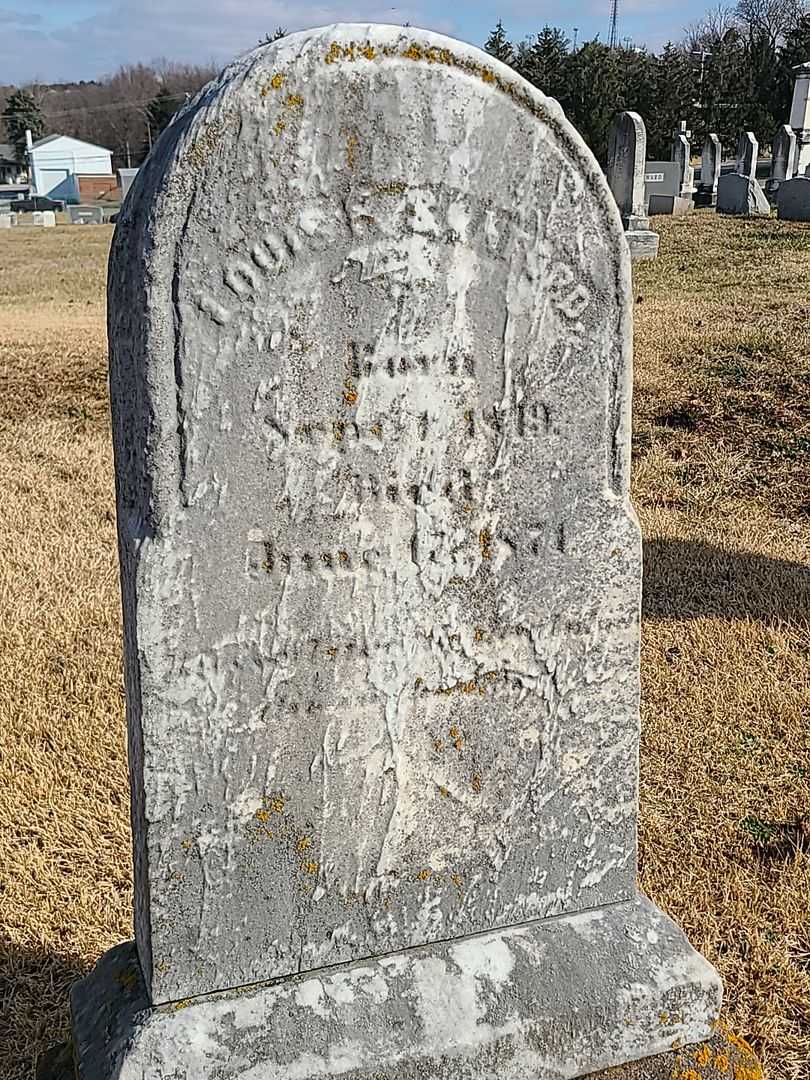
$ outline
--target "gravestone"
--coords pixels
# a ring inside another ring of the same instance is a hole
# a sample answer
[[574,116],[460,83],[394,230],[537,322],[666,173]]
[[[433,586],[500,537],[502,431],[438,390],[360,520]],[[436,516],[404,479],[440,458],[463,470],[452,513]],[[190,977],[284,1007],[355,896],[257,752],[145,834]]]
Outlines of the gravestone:
[[792,175],[796,176],[803,175],[810,162],[810,61],[793,66],[794,78],[794,85],[789,123],[795,135],[796,141]]
[[138,172],[138,168],[123,168],[118,170],[119,181],[119,185],[121,192],[121,198],[122,202],[126,197],[135,178]]
[[678,128],[674,134],[671,149],[671,160],[679,165],[680,177],[680,190],[678,194],[681,199],[688,200],[691,204],[694,191],[694,170],[691,164],[691,148],[690,144],[691,132],[689,132],[685,121],[681,121]]
[[808,165],[804,174],[784,181],[780,185],[776,195],[777,216],[779,220],[804,221],[810,221],[810,165]]
[[708,133],[704,142],[701,158],[701,167],[700,180],[695,201],[696,205],[705,206],[715,206],[717,197],[717,186],[721,172],[722,156],[722,146],[718,136],[714,133]]
[[794,173],[796,150],[796,137],[790,126],[786,124],[779,127],[773,137],[770,175],[765,186],[765,193],[771,202],[775,201],[777,192],[781,183],[792,178]]
[[10,228],[16,224],[16,215],[8,213],[0,213],[0,228]]
[[43,226],[43,211],[33,211],[31,217],[31,221],[32,225],[39,227]]
[[120,216],[111,253],[108,311],[134,839],[136,944],[113,948],[71,994],[78,1080],[364,1078],[574,1077],[708,1038],[720,1007],[720,978],[667,917],[635,891],[641,542],[629,495],[632,283],[619,215],[600,168],[558,106],[486,53],[425,30],[341,25],[287,36],[238,60],[171,123],[140,172]]
[[54,228],[56,223],[54,211],[43,211],[41,223],[44,228]]
[[682,186],[682,168],[680,163],[669,161],[646,161],[645,166],[645,188],[647,211],[650,216],[661,215],[683,215],[692,209],[692,198],[681,198],[680,193]]
[[70,223],[76,225],[103,224],[103,211],[101,207],[77,204],[72,204],[67,207]]
[[758,158],[758,141],[751,131],[742,131],[738,139],[736,155],[736,174],[756,179],[756,169]]
[[657,255],[659,236],[651,230],[645,204],[645,186],[646,132],[643,121],[637,113],[627,111],[618,114],[611,129],[608,146],[607,179],[620,213],[631,258],[652,258]]
[[757,179],[734,172],[721,175],[718,184],[716,211],[722,214],[751,217],[770,215],[770,205]]

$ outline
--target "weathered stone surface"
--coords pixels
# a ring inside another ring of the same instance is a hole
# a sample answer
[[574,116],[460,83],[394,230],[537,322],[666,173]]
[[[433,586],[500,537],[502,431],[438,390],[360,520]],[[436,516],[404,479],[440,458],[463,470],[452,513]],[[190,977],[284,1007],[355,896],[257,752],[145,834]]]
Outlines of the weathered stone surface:
[[770,216],[770,207],[761,188],[754,178],[736,173],[729,173],[721,176],[718,183],[718,192],[716,208],[718,213],[746,216]]
[[736,171],[738,175],[755,179],[758,159],[758,141],[753,133],[749,131],[742,131],[738,138],[736,158]]
[[779,187],[776,198],[777,216],[779,220],[810,221],[810,176],[802,175],[782,183]]
[[136,936],[148,987],[156,1003],[631,898],[635,873],[640,541],[627,493],[630,392],[629,268],[618,212],[599,168],[557,106],[475,48],[413,29],[352,26],[292,35],[237,62],[173,123],[138,176],[117,225],[109,289],[111,359],[135,832]]
[[771,201],[775,201],[777,191],[781,183],[792,178],[794,174],[796,150],[796,137],[789,125],[781,125],[773,136],[772,145],[771,172],[765,186],[765,194]]
[[646,213],[645,183],[646,131],[641,117],[635,112],[621,112],[614,120],[609,139],[607,173],[608,183],[616,200],[625,230],[631,258],[652,258],[657,254],[658,244],[657,234],[651,234]]
[[655,258],[658,252],[659,244],[659,235],[649,228],[647,229],[629,230],[624,233],[630,253],[631,259],[640,259]]
[[756,1055],[750,1046],[720,1023],[715,1032],[709,1040],[700,1044],[678,1048],[665,1053],[590,1074],[585,1080],[731,1080],[763,1080],[763,1071]]
[[73,989],[72,1012],[80,1080],[307,1080],[329,1076],[352,1080],[384,1076],[390,1080],[561,1080],[709,1037],[720,1007],[720,978],[688,945],[681,931],[647,900],[638,900],[373,959],[265,986],[150,1010],[134,948],[126,944],[108,952],[91,975]]

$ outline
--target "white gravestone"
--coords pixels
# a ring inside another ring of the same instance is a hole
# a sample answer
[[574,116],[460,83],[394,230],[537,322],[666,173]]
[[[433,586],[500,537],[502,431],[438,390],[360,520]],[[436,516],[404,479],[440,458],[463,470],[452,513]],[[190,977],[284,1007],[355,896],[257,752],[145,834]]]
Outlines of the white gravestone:
[[637,113],[628,111],[617,114],[611,129],[608,146],[607,179],[619,209],[631,258],[653,258],[657,255],[659,236],[651,230],[645,204],[646,130],[642,119]]
[[771,171],[765,186],[766,195],[774,202],[780,184],[793,178],[794,172],[796,149],[796,137],[791,127],[786,124],[780,126],[774,135],[772,142]]
[[671,160],[678,164],[680,173],[680,184],[679,197],[691,203],[694,190],[694,170],[691,164],[691,148],[690,144],[691,132],[689,132],[685,121],[681,121],[677,130],[674,134],[671,149]]
[[0,228],[10,228],[16,224],[16,215],[3,213],[5,214],[0,214]]
[[54,211],[43,211],[42,216],[41,223],[44,228],[54,228],[56,223]]
[[708,1037],[720,1006],[720,979],[671,922],[635,890],[641,543],[628,495],[632,296],[620,218],[599,167],[557,105],[482,51],[423,30],[343,25],[288,36],[237,61],[170,125],[136,179],[117,226],[110,266],[109,325],[133,804],[136,944],[112,950],[73,992],[73,1030],[80,1080],[359,1077],[575,1076]]
[[802,174],[810,163],[810,61],[794,66],[794,85],[789,122],[796,138],[795,153],[793,167],[793,177]]
[[713,207],[716,203],[718,182],[721,173],[722,155],[722,147],[719,137],[714,133],[708,133],[704,141],[701,159],[701,167],[700,182],[698,190],[700,205]]
[[758,159],[758,141],[753,132],[744,131],[739,134],[736,153],[736,174],[756,180],[756,171]]

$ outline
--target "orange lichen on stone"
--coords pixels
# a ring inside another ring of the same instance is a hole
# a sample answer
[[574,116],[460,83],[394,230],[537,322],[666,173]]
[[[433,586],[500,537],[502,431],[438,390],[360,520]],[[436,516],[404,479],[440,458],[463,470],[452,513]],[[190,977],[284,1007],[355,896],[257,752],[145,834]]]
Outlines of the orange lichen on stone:
[[413,60],[419,60],[423,59],[424,55],[423,49],[417,43],[412,43],[407,50],[402,53],[403,57]]
[[704,1067],[710,1063],[712,1059],[712,1053],[711,1048],[704,1044],[695,1051],[695,1061],[699,1066]]
[[460,889],[462,885],[462,879],[458,873],[454,873],[451,877],[451,882],[456,888]]
[[434,739],[434,750],[437,752],[441,752],[444,748],[444,744],[443,740],[439,739]]
[[356,161],[358,142],[356,135],[350,135],[347,141],[346,156],[347,154],[347,164],[349,169],[353,169]]
[[479,532],[479,543],[482,559],[486,560],[490,560],[492,556],[492,536],[490,532],[486,527]]
[[443,786],[439,786],[439,792],[442,797],[445,798],[449,796],[449,790]]
[[285,76],[280,73],[275,73],[270,81],[270,85],[272,89],[276,90],[280,89],[284,82]]
[[286,126],[285,122],[279,118],[274,126],[274,131],[277,136],[281,135],[284,130]]
[[296,846],[299,852],[303,852],[307,850],[311,847],[312,842],[310,837],[306,836],[299,839]]
[[302,864],[302,868],[305,873],[312,875],[317,873],[319,867],[317,862],[309,861]]
[[429,879],[432,874],[431,868],[424,868],[419,872],[417,876],[418,880],[425,881]]
[[482,782],[480,776],[474,775],[471,782],[472,790],[476,793],[480,793],[482,789]]
[[270,814],[268,810],[264,809],[260,809],[256,811],[255,816],[258,821],[262,823],[266,823],[269,819]]
[[730,1067],[730,1061],[727,1055],[721,1053],[717,1053],[714,1060],[714,1068],[721,1073],[728,1071]]
[[361,54],[369,61],[374,59],[376,55],[376,51],[370,43],[365,43],[367,44],[360,49]]
[[303,105],[303,97],[298,94],[289,94],[285,100],[284,104],[288,107],[297,107]]
[[493,83],[495,79],[494,73],[488,68],[483,68],[481,72],[481,77],[485,83]]

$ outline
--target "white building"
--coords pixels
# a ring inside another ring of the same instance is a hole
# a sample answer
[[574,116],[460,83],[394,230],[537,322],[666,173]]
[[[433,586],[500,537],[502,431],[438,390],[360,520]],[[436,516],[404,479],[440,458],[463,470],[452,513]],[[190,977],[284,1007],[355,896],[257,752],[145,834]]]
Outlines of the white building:
[[28,151],[30,178],[33,194],[60,199],[70,199],[78,197],[78,177],[101,176],[112,177],[112,152],[102,147],[87,143],[69,136],[52,134],[32,144]]

